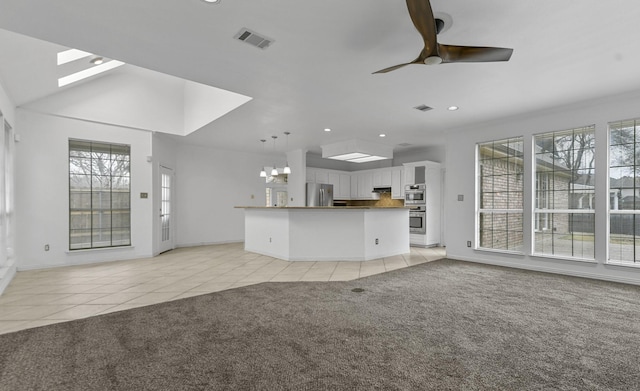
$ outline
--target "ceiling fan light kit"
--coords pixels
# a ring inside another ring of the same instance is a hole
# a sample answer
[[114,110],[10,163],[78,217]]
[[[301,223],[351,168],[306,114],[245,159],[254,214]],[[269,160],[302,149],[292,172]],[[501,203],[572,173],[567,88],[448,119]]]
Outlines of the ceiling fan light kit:
[[513,49],[505,48],[446,45],[438,43],[437,38],[438,33],[445,31],[448,27],[446,22],[441,15],[436,19],[432,10],[431,5],[429,0],[406,0],[410,17],[415,27],[422,37],[424,43],[424,47],[419,56],[411,62],[397,65],[374,72],[374,74],[381,73],[386,73],[411,64],[437,65],[443,63],[470,62],[489,62],[508,61],[512,55]]
[[443,61],[441,57],[437,56],[431,56],[426,58],[425,57],[424,64],[427,65],[437,65],[442,63]]

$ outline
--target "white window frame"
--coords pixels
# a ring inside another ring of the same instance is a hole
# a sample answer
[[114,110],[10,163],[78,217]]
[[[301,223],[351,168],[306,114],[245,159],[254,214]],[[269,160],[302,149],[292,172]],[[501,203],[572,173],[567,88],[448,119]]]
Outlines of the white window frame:
[[[634,236],[634,260],[611,259],[611,215],[624,215],[635,216],[640,215],[640,209],[611,209],[611,178],[610,174],[611,168],[611,133],[613,125],[633,121],[634,125],[634,150],[636,146],[640,147],[640,131],[635,129],[640,127],[640,118],[623,120],[609,122],[607,128],[607,193],[609,197],[607,204],[606,254],[607,264],[611,264],[634,267],[640,267],[640,260],[635,262],[635,237],[640,238],[640,232]],[[640,175],[634,175],[634,181],[640,179]],[[640,168],[640,161],[633,164]]]
[[[536,198],[539,197],[539,190],[537,186],[537,181],[539,173],[537,165],[536,138],[538,137],[558,134],[568,132],[574,132],[581,129],[591,129],[595,139],[595,125],[587,125],[564,130],[544,132],[532,135],[532,189],[531,195],[532,205],[532,213],[531,217],[533,222],[532,226],[531,245],[531,256],[545,258],[564,259],[591,262],[595,262],[595,244],[598,234],[596,227],[594,225],[594,250],[593,257],[572,256],[561,254],[553,254],[536,252],[536,233],[541,233],[543,230],[538,230],[537,221],[539,213],[545,215],[547,219],[554,214],[566,214],[570,215],[577,214],[591,214],[595,216],[595,208],[589,209],[573,209],[569,208],[561,209],[556,209],[549,206],[549,199],[546,200],[547,208],[538,208],[536,202]],[[553,176],[546,173],[550,181],[555,181]],[[596,146],[594,142],[593,153],[596,154]],[[594,162],[593,173],[595,178],[595,164]],[[595,190],[595,182],[594,184],[594,192]]]
[[[475,241],[474,250],[504,253],[520,255],[524,255],[524,208],[513,209],[481,208],[482,199],[481,188],[481,165],[480,152],[481,146],[491,143],[498,143],[513,140],[518,140],[524,145],[524,136],[515,136],[502,139],[486,141],[477,143],[475,149],[475,183],[476,181],[475,196],[476,203],[475,206]],[[499,249],[481,246],[480,233],[481,228],[480,225],[482,214],[520,214],[523,222],[522,230],[523,238],[522,250],[517,250]],[[520,192],[522,195],[522,201],[524,201],[524,180]],[[524,147],[521,157],[524,165]],[[520,175],[524,175],[523,171]]]

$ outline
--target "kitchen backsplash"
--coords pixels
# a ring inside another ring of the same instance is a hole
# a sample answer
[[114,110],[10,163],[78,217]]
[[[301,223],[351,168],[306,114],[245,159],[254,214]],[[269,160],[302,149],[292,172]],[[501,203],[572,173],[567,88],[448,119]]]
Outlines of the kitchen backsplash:
[[347,206],[365,206],[388,207],[400,207],[404,206],[404,200],[400,199],[392,199],[390,193],[380,193],[380,200],[351,200],[341,201],[346,203]]

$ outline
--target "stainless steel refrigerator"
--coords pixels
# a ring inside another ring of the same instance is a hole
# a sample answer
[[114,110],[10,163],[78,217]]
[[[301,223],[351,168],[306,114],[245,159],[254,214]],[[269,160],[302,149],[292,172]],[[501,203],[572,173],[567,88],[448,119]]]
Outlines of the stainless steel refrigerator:
[[333,206],[333,184],[326,184],[306,183],[306,206]]

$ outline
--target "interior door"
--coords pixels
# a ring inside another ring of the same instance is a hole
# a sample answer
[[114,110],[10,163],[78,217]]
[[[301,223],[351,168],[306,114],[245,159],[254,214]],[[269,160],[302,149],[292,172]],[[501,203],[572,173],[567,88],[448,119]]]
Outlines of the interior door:
[[161,197],[160,204],[160,244],[159,249],[160,253],[171,250],[175,247],[174,240],[172,219],[173,221],[173,211],[172,207],[174,175],[173,170],[162,166],[160,166],[160,173],[161,177],[160,184],[160,193]]

